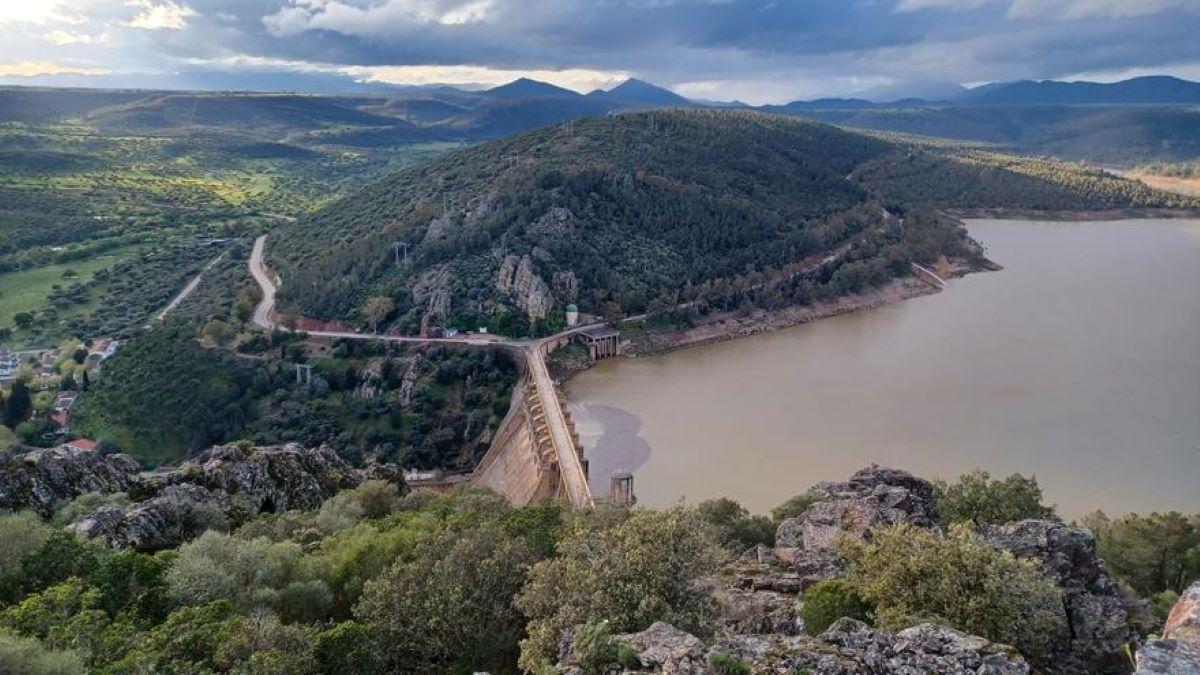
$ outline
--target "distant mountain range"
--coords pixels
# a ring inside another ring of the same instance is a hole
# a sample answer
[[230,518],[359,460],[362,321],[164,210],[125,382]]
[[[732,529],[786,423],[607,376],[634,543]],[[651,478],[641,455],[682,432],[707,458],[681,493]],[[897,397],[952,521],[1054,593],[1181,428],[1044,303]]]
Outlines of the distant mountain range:
[[630,79],[615,87],[586,94],[527,78],[484,90],[446,86],[394,87],[378,93],[331,95],[0,87],[0,121],[38,124],[72,119],[109,131],[178,135],[197,129],[231,132],[301,145],[380,147],[424,141],[474,141],[501,137],[560,122],[642,109],[685,107],[757,110],[770,113],[807,117],[850,127],[996,143],[1022,151],[1104,162],[1191,161],[1200,158],[1200,113],[1187,109],[1200,103],[1200,84],[1162,75],[1106,84],[1089,82],[1026,81],[991,84],[969,89],[929,85],[925,89],[950,95],[944,101],[912,98],[881,102],[860,98],[826,98],[762,106],[694,100],[642,80]]

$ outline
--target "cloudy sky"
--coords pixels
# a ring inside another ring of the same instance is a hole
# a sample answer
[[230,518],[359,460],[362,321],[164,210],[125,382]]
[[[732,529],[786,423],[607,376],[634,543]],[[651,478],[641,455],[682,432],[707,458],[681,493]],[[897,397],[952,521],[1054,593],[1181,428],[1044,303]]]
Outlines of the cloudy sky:
[[947,83],[972,83],[1025,78],[1114,79],[1156,72],[1200,80],[1200,0],[0,0],[0,82],[14,84],[325,90],[372,83],[439,83],[493,85],[525,75],[586,92],[636,75],[692,97],[762,103],[861,92],[930,95]]

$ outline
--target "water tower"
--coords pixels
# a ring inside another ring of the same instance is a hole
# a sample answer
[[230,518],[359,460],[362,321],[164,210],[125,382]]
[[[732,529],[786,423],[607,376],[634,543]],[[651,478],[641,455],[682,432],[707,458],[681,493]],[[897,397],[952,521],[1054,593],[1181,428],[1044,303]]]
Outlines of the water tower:
[[568,304],[565,309],[566,323],[567,327],[575,327],[578,323],[578,307],[574,304]]

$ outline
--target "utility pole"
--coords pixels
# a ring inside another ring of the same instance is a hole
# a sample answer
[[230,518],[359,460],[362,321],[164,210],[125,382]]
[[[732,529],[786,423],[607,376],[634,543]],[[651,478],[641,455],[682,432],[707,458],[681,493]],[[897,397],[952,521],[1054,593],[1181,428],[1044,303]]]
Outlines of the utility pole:
[[[397,266],[405,265],[407,264],[408,244],[407,242],[395,242],[393,245],[395,253]],[[401,261],[401,249],[403,249],[403,264]]]

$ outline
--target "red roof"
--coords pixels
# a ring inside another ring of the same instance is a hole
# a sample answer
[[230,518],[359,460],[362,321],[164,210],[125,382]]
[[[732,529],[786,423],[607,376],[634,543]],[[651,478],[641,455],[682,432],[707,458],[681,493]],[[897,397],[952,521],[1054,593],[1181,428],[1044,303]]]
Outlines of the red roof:
[[64,447],[70,447],[85,451],[92,451],[96,449],[97,444],[94,440],[80,438],[64,443]]

